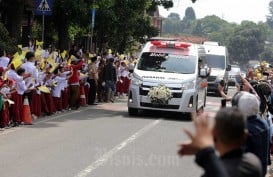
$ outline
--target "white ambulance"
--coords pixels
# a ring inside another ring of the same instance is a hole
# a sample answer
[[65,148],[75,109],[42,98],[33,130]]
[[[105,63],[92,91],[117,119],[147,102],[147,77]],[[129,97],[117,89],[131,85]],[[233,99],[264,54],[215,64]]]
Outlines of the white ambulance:
[[[187,113],[194,112],[205,107],[206,99],[206,89],[207,83],[206,78],[209,72],[206,66],[205,51],[202,45],[183,42],[170,40],[161,40],[160,39],[153,41],[148,41],[142,50],[135,66],[130,72],[132,72],[131,84],[129,89],[128,100],[128,111],[129,115],[137,115],[139,110],[156,110]],[[166,92],[170,92],[171,96],[165,101],[154,101],[157,93],[159,98],[163,95],[167,95]]]
[[226,47],[225,46],[221,46],[218,42],[210,41],[205,41],[203,44],[204,47],[206,52],[206,58],[208,66],[209,67],[211,68],[211,72],[209,77],[208,78],[208,86],[207,91],[216,94],[220,96],[219,92],[218,91],[218,84],[221,84],[224,88],[224,92],[227,93],[228,91],[228,82],[229,76],[228,78],[228,73],[231,69],[231,65],[229,63],[228,52]]

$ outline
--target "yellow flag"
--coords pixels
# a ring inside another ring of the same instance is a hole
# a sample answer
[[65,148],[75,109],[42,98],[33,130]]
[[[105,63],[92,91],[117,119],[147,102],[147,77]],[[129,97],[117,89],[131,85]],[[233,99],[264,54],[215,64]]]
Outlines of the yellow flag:
[[35,52],[35,57],[41,57],[42,53],[42,50],[40,49],[36,49]]
[[30,51],[28,50],[23,50],[21,55],[22,55],[23,58],[25,58],[26,53]]
[[50,91],[48,87],[44,86],[41,86],[37,88],[42,92],[46,93],[50,93]]
[[43,45],[43,41],[40,41],[36,40],[36,46],[42,46]]
[[19,56],[19,53],[17,52],[12,56],[15,58]]
[[67,51],[65,50],[61,53],[61,57],[64,59],[67,53]]
[[40,58],[40,66],[41,70],[44,70],[46,66],[45,60],[42,58]]
[[15,69],[16,69],[22,65],[22,63],[23,63],[21,58],[19,57],[21,56],[18,56],[14,58],[12,62],[12,64],[13,64]]
[[125,54],[121,54],[120,57],[121,60],[123,60],[125,56],[123,55]]
[[94,55],[90,53],[89,54],[89,58],[93,57]]
[[112,54],[112,50],[110,48],[108,51],[108,54]]
[[56,69],[57,65],[54,60],[50,57],[49,58],[48,57],[46,61],[53,67],[50,69],[51,74],[55,69]]

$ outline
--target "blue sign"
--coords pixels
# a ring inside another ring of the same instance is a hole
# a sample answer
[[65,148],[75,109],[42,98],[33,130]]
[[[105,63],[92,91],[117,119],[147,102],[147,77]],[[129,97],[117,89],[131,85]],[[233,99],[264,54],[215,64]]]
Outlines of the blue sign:
[[53,0],[36,0],[35,11],[36,15],[52,15],[52,12]]
[[95,15],[96,9],[94,7],[92,10],[92,19],[91,24],[92,30],[94,28],[95,24]]

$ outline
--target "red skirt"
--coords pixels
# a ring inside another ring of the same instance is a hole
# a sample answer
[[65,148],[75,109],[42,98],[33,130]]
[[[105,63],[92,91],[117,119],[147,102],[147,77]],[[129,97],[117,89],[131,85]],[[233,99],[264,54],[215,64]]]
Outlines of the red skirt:
[[117,83],[116,81],[116,93],[122,93],[120,94],[124,93],[122,91],[122,86],[123,82],[122,84],[119,80]]
[[41,92],[40,98],[41,100],[41,107],[42,105],[41,109],[42,113],[49,114],[49,109],[48,104],[45,97],[45,93]]
[[44,96],[45,94],[45,99],[47,103],[49,111],[49,114],[52,114],[56,112],[56,110],[54,102],[51,94],[49,93],[45,93]]
[[38,117],[40,117],[42,112],[41,103],[41,94],[33,93],[32,100],[31,109],[33,114],[37,116]]
[[62,111],[62,98],[60,97],[52,97],[54,102],[55,107],[57,111]]
[[17,92],[16,92],[11,95],[11,100],[14,101],[14,104],[11,105],[11,116],[13,121],[19,123],[21,123],[21,115],[23,111],[23,100],[22,95],[17,94]]

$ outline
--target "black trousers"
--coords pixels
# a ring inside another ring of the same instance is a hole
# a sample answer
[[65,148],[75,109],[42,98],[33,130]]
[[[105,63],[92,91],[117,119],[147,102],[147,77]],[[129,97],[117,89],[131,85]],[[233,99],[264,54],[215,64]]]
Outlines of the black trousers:
[[94,79],[88,79],[88,82],[90,85],[89,93],[88,104],[94,104],[96,100],[97,89],[97,85]]

